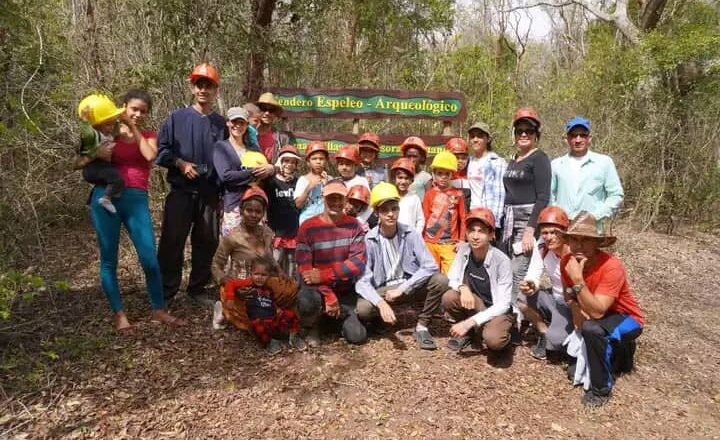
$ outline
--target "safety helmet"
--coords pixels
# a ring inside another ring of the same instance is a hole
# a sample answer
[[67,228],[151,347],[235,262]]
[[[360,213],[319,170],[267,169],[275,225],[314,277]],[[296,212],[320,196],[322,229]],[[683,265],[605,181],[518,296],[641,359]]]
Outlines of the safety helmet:
[[537,223],[538,225],[547,224],[551,224],[559,227],[564,230],[568,228],[570,223],[569,218],[565,211],[561,208],[557,206],[548,206],[542,210],[539,214]]
[[[378,135],[372,132],[368,132],[363,134],[359,137],[358,141],[359,148],[369,148],[379,152],[381,144],[380,143],[380,139]],[[364,144],[365,145],[359,145]]]
[[458,137],[454,137],[447,141],[446,146],[446,150],[451,152],[454,154],[468,154],[468,149],[467,144],[464,139]]
[[427,147],[425,143],[421,138],[414,136],[410,136],[404,140],[400,147],[401,153],[403,155],[405,155],[406,150],[412,147],[415,147],[419,149],[423,152],[426,157],[427,155]]
[[398,191],[395,185],[385,182],[379,182],[373,189],[370,195],[370,207],[375,208],[383,203],[390,200],[400,200],[400,196]]
[[392,165],[390,171],[392,177],[394,178],[394,175],[397,170],[401,170],[405,171],[414,177],[415,173],[414,167],[412,162],[410,159],[401,157],[395,160]]
[[489,227],[493,230],[495,229],[495,217],[491,210],[487,208],[481,207],[471,209],[467,215],[465,221],[466,227],[469,226],[472,221],[476,220],[480,221]]
[[338,151],[335,155],[335,160],[341,159],[345,159],[351,161],[356,165],[360,164],[360,157],[358,148],[356,145],[348,144],[349,145],[344,145],[340,147]]
[[262,165],[268,164],[268,160],[264,154],[256,151],[247,151],[242,155],[241,164],[242,166],[252,168],[258,167]]
[[371,194],[369,189],[364,185],[355,185],[349,188],[346,198],[357,200],[367,205],[370,203]]
[[260,187],[256,186],[250,186],[243,194],[241,201],[242,203],[254,197],[261,199],[261,200],[267,208],[269,203],[268,198],[266,194]]
[[452,153],[448,151],[442,151],[435,156],[430,167],[434,169],[436,168],[448,170],[455,172],[457,172],[458,168],[458,162],[456,156]]
[[100,94],[93,94],[84,98],[78,105],[78,114],[81,119],[93,126],[101,124],[119,116],[125,111],[124,107],[120,108],[116,106],[114,102],[107,96]]
[[190,81],[193,83],[202,78],[206,78],[212,82],[217,86],[221,85],[218,72],[216,68],[212,65],[208,63],[203,63],[196,66],[192,71],[189,76]]
[[325,152],[326,157],[330,155],[326,146],[323,142],[319,141],[312,141],[307,145],[305,155],[305,159],[308,160],[313,153],[320,152]]
[[513,118],[513,127],[519,120],[523,119],[530,120],[538,130],[541,126],[541,121],[539,116],[537,112],[534,108],[530,107],[524,107],[517,110]]
[[278,152],[278,158],[276,162],[277,165],[280,165],[282,159],[287,158],[301,159],[300,155],[296,148],[292,145],[289,144],[282,147]]

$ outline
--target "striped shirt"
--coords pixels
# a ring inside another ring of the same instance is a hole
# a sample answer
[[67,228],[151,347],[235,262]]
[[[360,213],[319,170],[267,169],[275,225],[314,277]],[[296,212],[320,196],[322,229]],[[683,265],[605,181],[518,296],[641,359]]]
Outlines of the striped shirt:
[[336,294],[353,293],[355,281],[364,273],[366,262],[364,232],[362,226],[355,218],[345,215],[337,221],[329,223],[320,214],[307,220],[300,226],[297,237],[296,257],[299,274],[315,268],[320,270],[321,283],[318,287],[318,291],[325,297],[326,304],[333,304],[337,302]]

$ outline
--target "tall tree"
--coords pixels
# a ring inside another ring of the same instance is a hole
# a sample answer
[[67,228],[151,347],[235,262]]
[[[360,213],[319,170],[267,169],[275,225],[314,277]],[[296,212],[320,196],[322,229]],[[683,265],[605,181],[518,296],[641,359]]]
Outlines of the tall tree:
[[264,81],[264,72],[267,61],[267,54],[270,49],[270,38],[267,38],[271,29],[272,18],[276,5],[276,0],[253,0],[252,9],[252,26],[255,45],[254,43],[251,47],[247,58],[246,69],[246,77],[245,84],[243,88],[243,94],[248,101],[255,101],[262,92]]

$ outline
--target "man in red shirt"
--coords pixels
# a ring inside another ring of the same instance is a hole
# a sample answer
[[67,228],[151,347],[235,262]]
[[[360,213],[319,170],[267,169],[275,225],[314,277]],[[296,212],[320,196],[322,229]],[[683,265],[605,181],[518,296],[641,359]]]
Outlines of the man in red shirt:
[[565,291],[565,298],[577,322],[582,319],[581,330],[586,347],[591,386],[582,399],[584,405],[590,407],[603,406],[610,398],[613,385],[613,372],[628,372],[632,370],[636,338],[642,333],[645,317],[629,287],[624,266],[617,257],[599,249],[612,245],[617,238],[600,232],[595,218],[587,212],[580,212],[564,234],[572,252],[561,259],[561,274]]
[[279,149],[283,146],[291,143],[288,134],[274,130],[273,125],[282,114],[283,109],[278,102],[274,94],[270,92],[265,92],[260,96],[255,104],[260,110],[259,122],[256,128],[257,132],[257,138],[260,150],[266,157],[269,163],[273,164],[277,161]]
[[312,348],[319,345],[319,324],[322,317],[328,318],[341,328],[341,333],[348,342],[354,344],[361,344],[367,341],[367,331],[360,321],[355,310],[358,296],[355,290],[355,284],[365,270],[366,258],[365,231],[357,219],[344,214],[344,210],[348,189],[341,180],[333,180],[325,186],[322,193],[325,206],[324,212],[308,219],[300,226],[297,237],[296,259],[302,284],[297,296],[297,308],[301,325],[307,332],[307,342]]

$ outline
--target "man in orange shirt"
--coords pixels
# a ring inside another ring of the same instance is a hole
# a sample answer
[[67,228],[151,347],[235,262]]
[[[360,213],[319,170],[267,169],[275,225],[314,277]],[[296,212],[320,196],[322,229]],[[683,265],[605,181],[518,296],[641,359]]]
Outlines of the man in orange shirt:
[[595,218],[587,212],[581,212],[571,223],[567,231],[562,233],[567,240],[572,252],[561,259],[561,274],[565,291],[565,299],[571,308],[575,322],[582,320],[580,327],[587,351],[587,357],[591,386],[582,399],[584,406],[595,407],[604,405],[610,398],[613,385],[613,372],[628,372],[632,370],[636,339],[643,331],[644,315],[629,287],[624,266],[617,257],[599,248],[611,246],[617,238],[600,232]]

